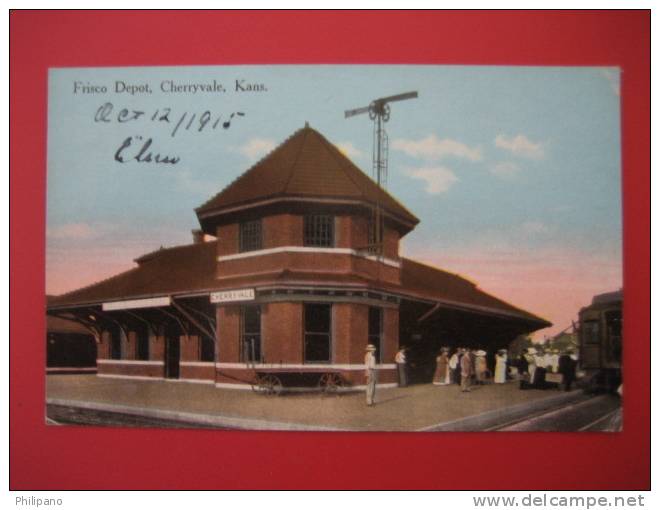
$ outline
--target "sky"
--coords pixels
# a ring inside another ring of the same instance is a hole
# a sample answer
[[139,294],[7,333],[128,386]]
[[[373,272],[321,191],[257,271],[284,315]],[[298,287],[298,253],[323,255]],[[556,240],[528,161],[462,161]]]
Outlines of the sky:
[[[191,243],[191,229],[199,227],[194,210],[307,122],[370,175],[372,151],[372,123],[366,115],[344,119],[344,110],[366,106],[375,98],[416,90],[420,97],[391,104],[391,118],[385,125],[389,140],[388,190],[421,220],[419,225],[401,241],[401,254],[462,275],[490,293],[551,321],[555,325],[534,334],[537,341],[565,329],[595,294],[622,288],[620,112],[619,69],[608,67],[570,67],[321,65],[317,66],[259,66],[87,68],[50,69],[49,80],[46,291],[58,295],[131,268],[135,258],[156,248]],[[134,157],[147,139],[153,140],[148,151],[178,159],[177,164],[134,161]],[[209,84],[214,90],[192,90],[194,84]]]

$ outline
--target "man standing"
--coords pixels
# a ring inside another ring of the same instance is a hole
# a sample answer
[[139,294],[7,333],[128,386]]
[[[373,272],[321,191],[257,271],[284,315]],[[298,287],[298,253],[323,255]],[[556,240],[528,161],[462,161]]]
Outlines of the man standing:
[[373,406],[375,403],[375,396],[377,379],[376,360],[374,353],[376,349],[375,345],[370,344],[366,346],[365,363],[366,387],[366,402],[368,406]]
[[559,373],[562,374],[562,383],[565,391],[570,391],[573,382],[575,378],[576,372],[576,362],[572,359],[571,355],[571,351],[567,351],[569,352],[565,352],[559,357],[558,366]]
[[470,380],[472,373],[472,364],[471,357],[469,352],[465,352],[460,359],[461,373],[461,392],[470,392]]
[[399,387],[407,387],[406,357],[405,353],[406,351],[405,347],[402,347],[395,356],[395,361],[397,366],[399,383]]

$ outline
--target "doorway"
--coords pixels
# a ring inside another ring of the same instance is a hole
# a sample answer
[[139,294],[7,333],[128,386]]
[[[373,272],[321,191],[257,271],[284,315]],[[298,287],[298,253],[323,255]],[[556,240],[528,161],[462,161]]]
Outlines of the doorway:
[[165,377],[171,379],[179,379],[180,346],[180,340],[179,336],[167,335],[165,343]]

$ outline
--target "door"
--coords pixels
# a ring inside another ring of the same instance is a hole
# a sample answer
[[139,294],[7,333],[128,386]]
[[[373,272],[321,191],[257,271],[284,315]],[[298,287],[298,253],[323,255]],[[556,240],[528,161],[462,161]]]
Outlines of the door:
[[179,377],[180,343],[179,337],[167,336],[165,345],[166,349],[165,356],[165,378],[178,379]]

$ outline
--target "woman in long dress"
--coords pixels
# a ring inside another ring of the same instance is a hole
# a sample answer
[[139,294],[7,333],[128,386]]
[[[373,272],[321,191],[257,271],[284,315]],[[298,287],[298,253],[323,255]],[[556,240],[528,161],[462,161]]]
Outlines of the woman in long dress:
[[458,367],[459,363],[459,354],[460,350],[458,348],[452,355],[449,359],[450,381],[460,385],[460,368]]
[[487,368],[486,356],[486,352],[482,350],[475,351],[475,375],[477,384],[481,385],[485,384]]
[[495,359],[496,365],[495,363],[494,383],[501,384],[506,382],[506,372],[507,356],[507,352],[504,348],[496,353]]
[[448,352],[446,349],[442,349],[439,355],[436,359],[436,368],[433,379],[433,385],[445,385],[449,383],[449,363]]

